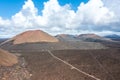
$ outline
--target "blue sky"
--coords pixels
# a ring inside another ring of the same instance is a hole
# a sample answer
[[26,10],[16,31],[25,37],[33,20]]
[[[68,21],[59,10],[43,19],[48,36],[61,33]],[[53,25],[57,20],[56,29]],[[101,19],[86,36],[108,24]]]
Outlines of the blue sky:
[[[0,0],[0,16],[1,16],[6,19],[7,18],[9,18],[16,13],[21,10],[22,6],[23,5],[25,1],[28,1],[26,0]],[[81,2],[85,2],[85,3],[89,1],[87,0],[58,0],[60,4],[61,6],[62,4],[62,6],[66,4],[66,3],[71,5],[72,9],[74,9],[76,12],[77,8]],[[39,10],[39,14],[41,14],[41,10],[42,10],[44,6],[43,7],[43,2],[49,1],[47,0],[33,0],[33,1],[35,5]]]
[[0,0],[0,16],[2,16],[4,18],[9,18],[14,14],[19,11],[24,3],[24,0]]
[[16,35],[27,30],[34,30],[39,29],[49,33],[50,34],[54,35],[61,34],[77,34],[90,33],[94,33],[100,35],[116,34],[120,35],[120,17],[119,13],[120,9],[120,0],[112,1],[114,0],[0,0],[0,37],[11,37]]

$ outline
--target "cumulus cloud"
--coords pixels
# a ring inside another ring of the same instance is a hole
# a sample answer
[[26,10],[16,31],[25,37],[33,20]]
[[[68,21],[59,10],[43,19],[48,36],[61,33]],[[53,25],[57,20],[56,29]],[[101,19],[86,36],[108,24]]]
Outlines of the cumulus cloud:
[[17,34],[26,30],[33,29],[40,29],[52,34],[65,33],[74,34],[78,34],[86,31],[87,32],[94,32],[98,33],[108,31],[106,32],[111,32],[115,33],[116,32],[120,32],[120,27],[119,29],[120,23],[119,17],[115,15],[118,13],[113,9],[106,7],[102,0],[89,0],[88,3],[80,3],[80,4],[77,11],[72,10],[70,5],[68,4],[61,6],[57,0],[50,0],[46,2],[44,2],[44,7],[42,11],[42,15],[38,15],[38,11],[39,11],[34,5],[33,1],[31,0],[27,0],[24,5],[23,5],[21,10],[11,17],[11,19],[4,20],[1,16],[0,19],[0,30],[1,35],[5,35],[10,34],[10,36],[13,35]]
[[111,10],[115,12],[116,16],[119,16],[120,17],[119,13],[120,11],[120,0],[114,0],[116,1],[112,0],[103,0],[104,4],[105,2],[105,6],[106,6]]
[[[29,27],[33,27],[36,20],[34,19],[38,16],[37,15],[38,12],[33,3],[31,0],[27,0],[29,1],[25,2],[25,6],[24,4],[20,12],[16,13],[13,17],[12,15],[12,20],[11,20],[13,25],[17,27],[22,27],[23,26],[25,28]],[[22,23],[22,24],[21,25],[21,23]]]
[[81,23],[94,24],[96,25],[101,24],[99,25],[103,24],[107,24],[111,22],[111,20],[112,22],[114,17],[115,17],[113,12],[109,11],[105,6],[104,8],[104,4],[100,1],[102,0],[90,0],[87,4],[81,3],[79,7],[78,8],[77,14],[79,14],[76,16],[82,15],[83,19],[82,21],[84,21]]

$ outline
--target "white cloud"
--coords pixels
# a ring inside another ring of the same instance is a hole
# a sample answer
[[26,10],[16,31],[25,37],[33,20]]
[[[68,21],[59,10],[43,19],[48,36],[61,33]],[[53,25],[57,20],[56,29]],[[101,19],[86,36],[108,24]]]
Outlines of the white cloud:
[[3,20],[1,16],[0,19],[0,29],[2,27],[9,26],[10,25],[10,21],[8,20]]
[[39,29],[47,31],[47,32],[52,34],[63,33],[67,33],[72,34],[81,33],[86,31],[90,32],[106,31],[115,32],[115,31],[119,32],[120,30],[119,25],[120,27],[119,20],[120,17],[116,16],[117,12],[110,8],[110,9],[103,5],[105,4],[100,0],[89,0],[89,2],[85,4],[83,3],[82,3],[78,6],[78,10],[76,12],[73,10],[71,8],[69,4],[67,4],[63,6],[60,5],[57,0],[49,0],[49,1],[44,3],[44,7],[42,11],[42,15],[38,15],[38,10],[34,5],[33,1],[31,0],[27,0],[20,11],[11,17],[11,19],[5,20],[2,19],[2,17],[0,17],[0,31],[5,31],[0,33],[4,35],[10,34],[10,36],[13,35],[17,34],[23,31],[30,29]]
[[97,25],[100,24],[100,25],[103,24],[107,24],[111,22],[114,18],[115,17],[114,13],[108,10],[108,8],[104,7],[104,5],[102,1],[100,0],[90,0],[87,4],[81,3],[79,7],[78,8],[77,14],[79,14],[77,16],[81,15],[80,16],[82,15],[83,21],[82,19],[82,23],[93,24]]
[[104,2],[105,6],[109,7],[108,8],[116,13],[116,17],[117,15],[120,19],[120,14],[119,16],[120,12],[120,0],[101,0]]
[[29,27],[33,27],[34,25],[34,21],[37,21],[35,19],[37,16],[37,10],[34,5],[32,1],[31,0],[27,0],[29,1],[25,2],[25,5],[23,5],[22,10],[14,15],[13,17],[12,15],[12,20],[11,20],[13,25],[16,27],[22,27],[26,28]]

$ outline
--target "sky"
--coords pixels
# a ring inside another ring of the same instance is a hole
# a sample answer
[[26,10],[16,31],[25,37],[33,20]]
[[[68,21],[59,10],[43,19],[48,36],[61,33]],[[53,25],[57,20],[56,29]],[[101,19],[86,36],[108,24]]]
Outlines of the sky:
[[120,9],[120,0],[0,0],[0,37],[11,37],[16,35],[27,30],[34,30],[39,29],[44,31],[53,35],[62,34],[76,34],[91,33],[95,33],[99,35],[117,34],[120,35],[120,17],[119,13]]

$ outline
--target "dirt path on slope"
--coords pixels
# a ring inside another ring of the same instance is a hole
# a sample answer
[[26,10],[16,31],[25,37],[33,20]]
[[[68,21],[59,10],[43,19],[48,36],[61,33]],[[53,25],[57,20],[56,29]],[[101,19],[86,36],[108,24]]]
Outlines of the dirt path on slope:
[[31,80],[96,80],[94,79],[89,77],[79,72],[74,69],[71,69],[69,66],[58,60],[57,60],[51,56],[48,52],[40,52],[36,53],[34,52],[32,53],[24,53],[23,55],[28,63],[28,65],[31,70],[32,75]]

